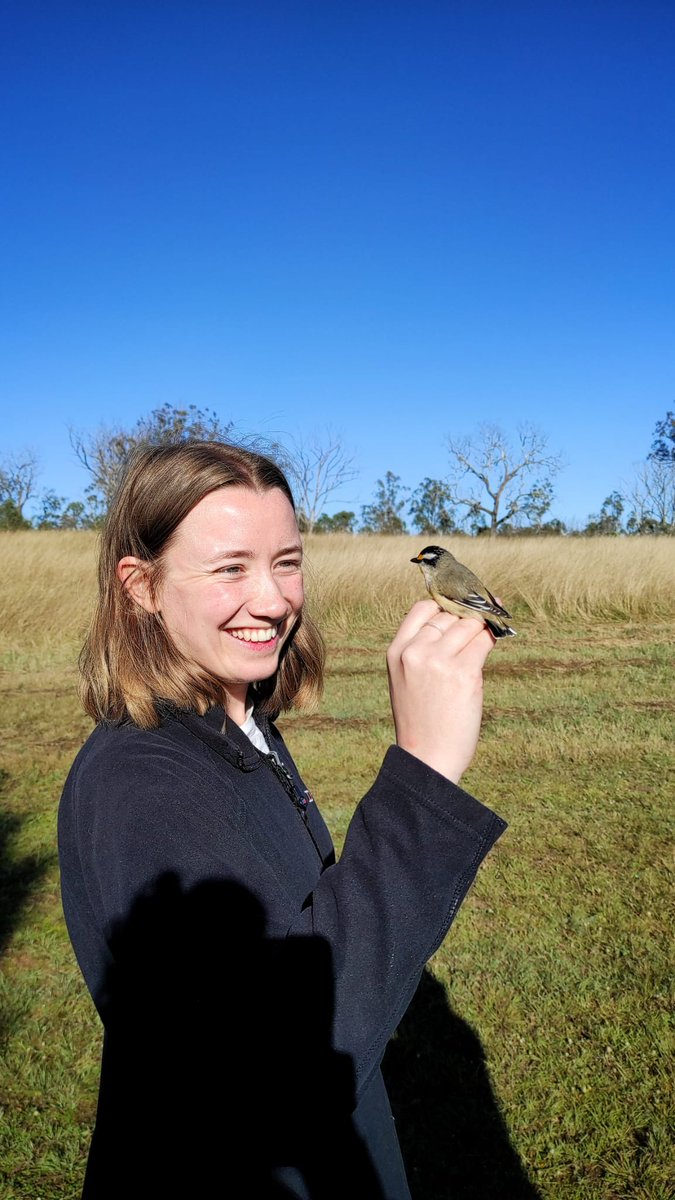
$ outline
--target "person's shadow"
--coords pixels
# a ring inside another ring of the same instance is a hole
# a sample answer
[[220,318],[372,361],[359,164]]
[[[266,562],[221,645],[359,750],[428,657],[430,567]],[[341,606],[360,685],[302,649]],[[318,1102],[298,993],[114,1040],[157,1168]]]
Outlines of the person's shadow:
[[[26,818],[0,810],[0,957],[3,955],[21,921],[32,894],[40,884],[49,869],[53,856],[30,854],[17,859],[12,852],[12,844]],[[10,1003],[0,1014],[0,1044],[5,1041],[18,1018]],[[0,770],[0,796],[8,788],[10,777],[7,772]]]
[[[353,1060],[332,1048],[335,983],[331,946],[320,936],[269,938],[263,906],[249,890],[233,881],[211,880],[184,890],[176,876],[168,872],[156,881],[112,932],[110,965],[94,990],[105,1027],[100,1097],[82,1200],[184,1200],[188,1197],[250,1197],[262,1200],[344,1200],[349,1194],[364,1200],[386,1200],[392,1189],[381,1184],[353,1117],[356,1095]],[[441,986],[427,971],[384,1062],[414,1200],[532,1200],[538,1194],[527,1182],[493,1098],[478,1038],[449,1009]]]
[[105,1030],[99,1107],[85,1181],[84,1200],[181,1200],[223,1197],[262,1200],[343,1200],[350,1191],[369,1200],[385,1200],[366,1149],[351,1116],[356,1101],[352,1059],[331,1049],[334,990],[332,955],[327,941],[318,937],[269,938],[265,933],[265,914],[258,900],[239,883],[213,880],[183,890],[176,876],[167,872],[140,898],[112,934],[112,962],[96,995]]
[[530,1181],[509,1137],[509,1133],[493,1093],[481,1042],[471,1027],[451,1010],[443,987],[426,968],[417,991],[386,1053],[382,1068],[396,1121],[413,1200],[534,1200],[541,1195]]

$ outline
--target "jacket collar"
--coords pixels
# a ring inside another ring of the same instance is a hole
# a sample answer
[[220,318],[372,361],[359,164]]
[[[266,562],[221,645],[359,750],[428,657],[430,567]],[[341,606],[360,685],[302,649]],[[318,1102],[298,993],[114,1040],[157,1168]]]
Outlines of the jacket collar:
[[188,731],[233,765],[244,771],[251,771],[260,766],[261,758],[250,740],[226,714],[222,706],[213,706],[203,717],[194,711],[167,706],[165,714],[178,721]]

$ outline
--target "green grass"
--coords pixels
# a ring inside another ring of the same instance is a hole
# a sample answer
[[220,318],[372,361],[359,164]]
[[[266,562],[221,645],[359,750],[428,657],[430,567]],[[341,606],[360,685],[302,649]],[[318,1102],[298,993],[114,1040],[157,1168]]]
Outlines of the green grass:
[[[484,866],[454,928],[431,964],[431,977],[444,988],[445,1023],[432,1017],[438,1006],[430,980],[404,1032],[408,1045],[395,1061],[418,1069],[417,1096],[397,1077],[399,1123],[411,1175],[423,1198],[526,1195],[493,1111],[491,1149],[486,1148],[486,1113],[499,1108],[511,1143],[542,1197],[672,1197],[673,1167],[667,1125],[672,1112],[669,999],[672,886],[671,855],[673,771],[672,627],[602,626],[545,633],[526,627],[518,641],[496,647],[488,664],[484,729],[476,761],[463,782],[509,821],[510,828]],[[324,712],[307,728],[301,718],[284,723],[305,775],[325,804],[333,829],[343,835],[354,802],[373,774],[390,733],[381,646],[364,644],[334,653]],[[458,1075],[439,1059],[439,1042],[451,1058],[471,1037],[471,1029],[479,1040]],[[437,1076],[462,1089],[460,1095],[443,1101],[444,1126],[437,1121]],[[494,1190],[496,1172],[484,1163],[499,1145],[501,1178],[513,1171],[505,1190]],[[406,1118],[414,1111],[413,1136],[405,1135]],[[354,761],[354,779],[344,771],[348,761]],[[481,1072],[483,1052],[490,1077]]]
[[[508,820],[510,828],[488,859],[391,1046],[385,1063],[415,1200],[460,1200],[540,1196],[548,1200],[603,1200],[672,1197],[675,1171],[667,1125],[672,1113],[671,1068],[672,793],[673,773],[672,625],[662,623],[538,625],[531,620],[511,642],[497,646],[488,663],[484,730],[476,760],[463,783]],[[7,658],[1,697],[4,741],[0,830],[2,981],[0,995],[1,1073],[0,1194],[8,1200],[69,1200],[78,1195],[96,1097],[100,1030],[71,953],[59,906],[55,843],[56,804],[66,772],[89,727],[75,696],[74,638],[51,652]],[[326,699],[313,717],[287,716],[280,724],[339,844],[354,806],[371,782],[391,734],[384,663],[385,631],[331,636]]]

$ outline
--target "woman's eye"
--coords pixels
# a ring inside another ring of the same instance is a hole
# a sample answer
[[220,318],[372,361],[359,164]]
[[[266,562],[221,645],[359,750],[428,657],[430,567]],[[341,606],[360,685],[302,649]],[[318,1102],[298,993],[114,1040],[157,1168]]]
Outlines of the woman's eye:
[[278,567],[284,571],[297,571],[301,569],[302,564],[301,560],[294,559],[292,560],[283,560],[279,562]]
[[216,573],[232,577],[235,577],[242,573],[244,569],[241,565],[231,565],[218,568]]

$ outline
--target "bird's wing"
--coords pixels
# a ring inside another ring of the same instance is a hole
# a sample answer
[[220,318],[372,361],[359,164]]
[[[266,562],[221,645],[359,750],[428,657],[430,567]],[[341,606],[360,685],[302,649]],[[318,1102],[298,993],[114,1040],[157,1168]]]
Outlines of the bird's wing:
[[489,590],[474,572],[462,564],[462,569],[455,574],[456,586],[462,591],[455,596],[459,602],[480,613],[491,612],[496,615],[505,616],[511,615],[501,606]]
[[467,607],[484,615],[487,614],[510,617],[511,614],[502,606],[498,603],[489,591],[485,588],[485,594],[481,594],[475,591],[473,591],[458,599],[459,602]]
[[498,614],[509,617],[512,616],[495,598],[490,591],[486,587],[485,592],[494,607],[494,609]]

